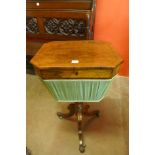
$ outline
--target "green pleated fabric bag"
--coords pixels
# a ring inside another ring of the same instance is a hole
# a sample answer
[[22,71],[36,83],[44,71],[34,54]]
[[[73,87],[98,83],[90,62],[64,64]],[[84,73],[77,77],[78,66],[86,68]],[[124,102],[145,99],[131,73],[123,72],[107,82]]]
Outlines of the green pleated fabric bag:
[[60,80],[43,80],[44,84],[46,85],[53,96],[58,102],[98,102],[103,99],[108,88],[112,80],[112,79],[90,79],[72,79],[70,80],[66,79]]

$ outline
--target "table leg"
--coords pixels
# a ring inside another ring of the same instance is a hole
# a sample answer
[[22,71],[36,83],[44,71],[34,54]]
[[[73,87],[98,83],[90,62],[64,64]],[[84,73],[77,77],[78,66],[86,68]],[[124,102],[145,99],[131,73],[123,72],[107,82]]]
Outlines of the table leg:
[[77,111],[78,109],[77,114],[78,124],[78,128],[79,142],[79,149],[81,153],[84,153],[85,151],[86,144],[85,146],[83,136],[82,126],[82,124],[83,114],[82,116],[83,108],[83,104],[81,103],[82,104],[78,104],[78,106]]
[[95,111],[86,112],[85,115],[88,116],[95,116],[99,117],[100,115],[100,114],[99,110],[93,110]]
[[69,111],[69,113],[64,113],[66,114],[59,112],[57,114],[60,119],[64,118],[68,118],[74,115],[74,113],[77,117],[78,127],[79,145],[79,151],[82,153],[86,152],[85,151],[86,144],[85,146],[84,141],[83,134],[82,125],[83,117],[84,115],[89,116],[95,116],[99,117],[99,110],[96,110],[89,112],[88,113],[89,105],[85,105],[82,103],[72,103],[74,104],[70,104],[68,107]]
[[57,112],[57,116],[61,119],[63,119],[64,117],[64,119],[67,118],[68,118],[74,115],[75,113],[75,104],[70,104],[68,107],[69,113],[65,113]]

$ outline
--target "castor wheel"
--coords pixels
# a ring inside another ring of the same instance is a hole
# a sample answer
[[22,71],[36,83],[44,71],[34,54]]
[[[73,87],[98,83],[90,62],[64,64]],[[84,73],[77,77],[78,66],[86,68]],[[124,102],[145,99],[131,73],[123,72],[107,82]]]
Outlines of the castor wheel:
[[63,117],[61,116],[57,116],[60,118],[58,119],[63,119]]
[[63,118],[58,112],[57,115],[59,118],[59,119],[63,119]]
[[79,145],[79,151],[82,153],[86,152],[85,151],[85,147],[87,146],[83,145]]

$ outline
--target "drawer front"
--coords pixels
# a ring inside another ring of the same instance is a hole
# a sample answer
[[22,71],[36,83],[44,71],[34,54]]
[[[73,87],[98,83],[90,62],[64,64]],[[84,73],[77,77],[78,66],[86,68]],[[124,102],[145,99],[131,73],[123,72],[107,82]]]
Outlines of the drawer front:
[[68,40],[73,39],[71,40],[89,39],[90,35],[89,33],[90,25],[90,16],[91,14],[92,13],[83,11],[83,12],[63,11],[27,11],[26,29],[28,38],[40,38],[52,40]]
[[54,1],[41,1],[37,0],[39,1],[35,0],[37,1],[28,1],[26,4],[26,9],[60,9],[58,10],[63,9],[71,9],[86,10],[91,10],[92,6],[92,0],[86,1],[87,0],[79,1],[68,1],[64,0],[63,2],[63,0],[59,1],[58,0]]
[[108,69],[81,69],[71,70],[67,69],[61,70],[63,69],[57,70],[40,70],[36,69],[36,73],[43,79],[108,79],[113,77],[114,75],[114,70],[110,68]]

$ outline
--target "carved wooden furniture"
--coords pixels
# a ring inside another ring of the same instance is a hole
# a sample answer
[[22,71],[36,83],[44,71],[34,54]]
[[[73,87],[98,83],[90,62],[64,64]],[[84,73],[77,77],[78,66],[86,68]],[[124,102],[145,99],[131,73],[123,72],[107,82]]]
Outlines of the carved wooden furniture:
[[[95,0],[26,0],[26,43],[27,43],[26,47],[27,63],[31,59],[33,55],[37,52],[43,43],[51,41],[66,40],[84,40],[93,39],[94,28],[95,8],[96,3]],[[27,65],[30,66],[29,62]]]
[[113,77],[118,73],[120,66],[123,61],[121,57],[117,54],[113,48],[110,43],[98,41],[55,41],[53,42],[45,43],[40,49],[34,57],[32,58],[31,63],[34,65],[36,72],[41,78],[54,97],[60,102],[69,102],[73,103],[68,106],[69,112],[68,114],[63,114],[59,112],[56,114],[61,118],[67,118],[73,116],[74,114],[77,116],[78,124],[79,146],[80,153],[85,151],[85,145],[83,139],[82,124],[82,120],[84,115],[89,116],[99,116],[99,111],[88,112],[89,105],[84,105],[84,102],[99,102],[104,96],[108,87],[111,82]]

